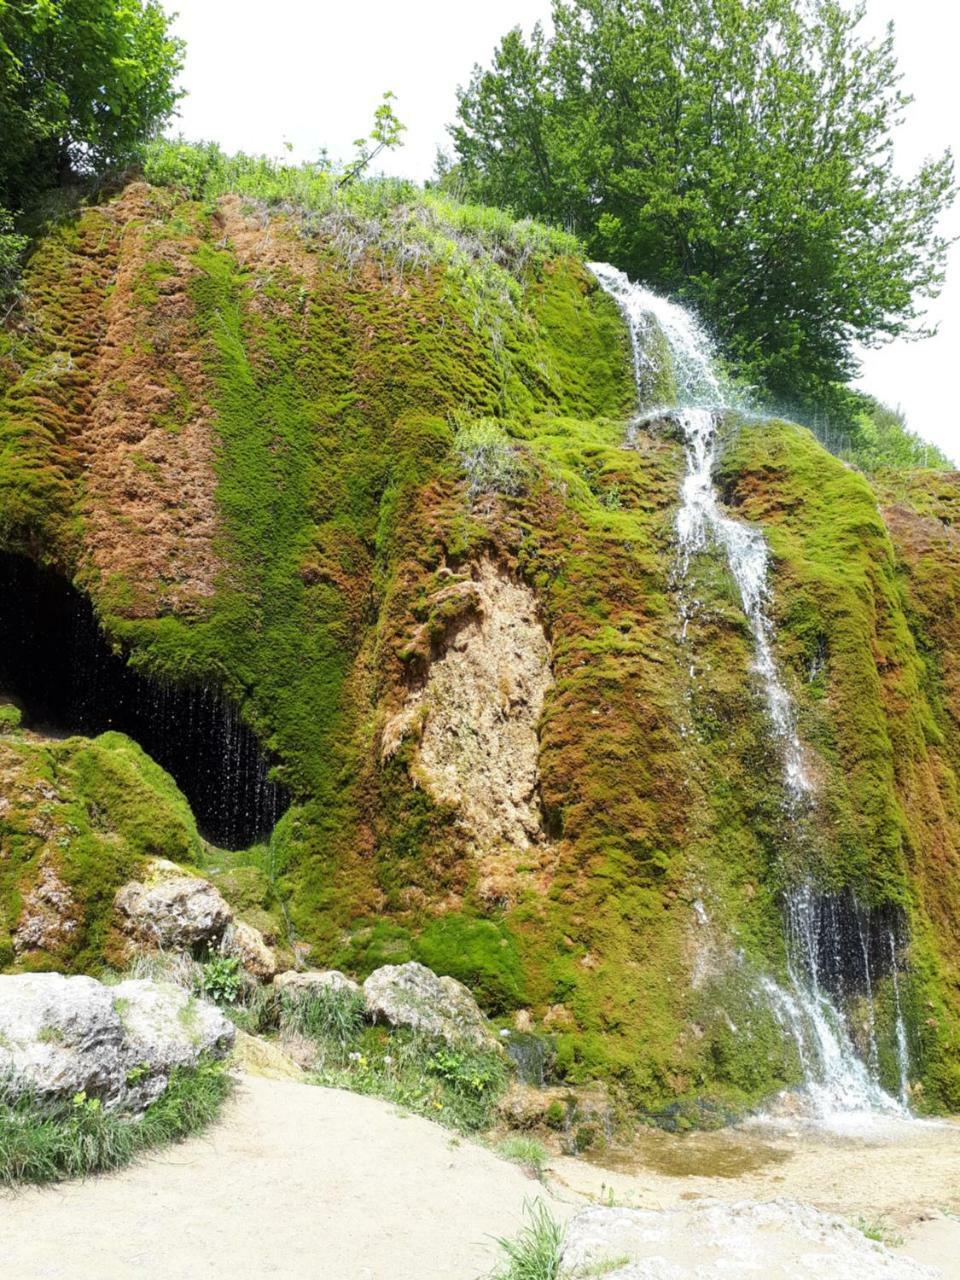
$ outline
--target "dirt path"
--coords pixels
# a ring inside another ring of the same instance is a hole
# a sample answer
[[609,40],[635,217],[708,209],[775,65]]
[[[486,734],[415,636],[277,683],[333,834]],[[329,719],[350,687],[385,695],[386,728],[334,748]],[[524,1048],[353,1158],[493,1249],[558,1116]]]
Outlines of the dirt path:
[[853,1220],[886,1218],[887,1228],[906,1237],[903,1252],[940,1268],[945,1280],[960,1280],[960,1200],[960,1126],[907,1126],[897,1132],[865,1139],[734,1130],[679,1138],[652,1132],[610,1168],[562,1158],[551,1162],[548,1190],[488,1151],[379,1100],[289,1081],[245,1076],[222,1121],[208,1135],[171,1149],[118,1174],[52,1189],[0,1194],[0,1275],[32,1280],[192,1280],[218,1273],[244,1280],[278,1276],[299,1280],[475,1280],[490,1273],[498,1258],[492,1237],[516,1234],[526,1201],[545,1197],[555,1216],[565,1218],[590,1201],[658,1209],[709,1198],[733,1200],[791,1197]]
[[18,1280],[188,1280],[217,1275],[243,1280],[280,1276],[294,1280],[473,1280],[491,1270],[498,1254],[490,1236],[514,1234],[521,1222],[524,1202],[542,1191],[515,1166],[423,1119],[404,1116],[380,1100],[296,1083],[245,1076],[223,1120],[204,1137],[178,1146],[114,1175],[56,1188],[0,1195],[0,1275]]

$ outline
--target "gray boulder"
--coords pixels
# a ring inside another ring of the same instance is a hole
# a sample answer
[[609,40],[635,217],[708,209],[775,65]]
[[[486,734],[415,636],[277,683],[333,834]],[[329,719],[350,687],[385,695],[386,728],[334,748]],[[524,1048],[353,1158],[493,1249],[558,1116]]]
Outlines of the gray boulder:
[[148,881],[129,881],[116,892],[115,909],[119,927],[131,940],[149,946],[165,949],[190,950],[197,946],[219,940],[233,920],[233,912],[219,891],[203,878],[184,874],[172,864],[157,860],[151,865]]
[[234,1027],[215,1007],[170,984],[135,979],[110,987],[88,977],[49,973],[0,976],[0,1080],[15,1092],[31,1091],[46,1099],[68,1099],[81,1091],[111,1107],[120,1106],[137,1112],[163,1093],[174,1066],[194,1066],[202,1054],[221,1058],[233,1045]]
[[162,1094],[173,1068],[194,1066],[201,1056],[221,1058],[233,1047],[236,1028],[213,1004],[196,998],[184,989],[173,984],[140,979],[123,981],[112,988],[114,1007],[120,1017],[124,1036],[122,1048],[127,1099],[143,1106]]
[[109,988],[91,978],[48,973],[0,976],[0,1078],[17,1089],[22,1085],[45,1097],[70,1097],[79,1092],[113,1101],[121,1091],[124,1077],[123,1027]]
[[338,970],[322,970],[300,971],[290,970],[277,975],[274,980],[274,987],[282,993],[297,995],[325,989],[351,992],[359,995],[361,991],[360,985]]
[[440,1037],[449,1043],[466,1042],[485,1048],[499,1048],[498,1042],[478,1005],[466,987],[451,977],[441,977],[415,961],[400,966],[388,965],[373,971],[362,986],[368,1016],[375,1022],[382,1021],[393,1027],[404,1027],[427,1035]]

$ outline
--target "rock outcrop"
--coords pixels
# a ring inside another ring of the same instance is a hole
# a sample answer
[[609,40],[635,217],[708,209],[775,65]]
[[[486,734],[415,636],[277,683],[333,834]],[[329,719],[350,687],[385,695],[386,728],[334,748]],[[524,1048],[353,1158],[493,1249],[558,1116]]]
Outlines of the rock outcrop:
[[403,1027],[428,1036],[438,1036],[449,1043],[468,1042],[478,1047],[493,1048],[498,1044],[488,1022],[470,992],[459,982],[448,976],[440,977],[421,964],[411,962],[398,966],[388,965],[375,970],[362,985],[367,1015],[375,1022],[383,1022],[395,1028]]
[[174,985],[134,979],[109,987],[89,977],[48,973],[0,976],[0,1077],[12,1091],[32,1091],[41,1098],[68,1099],[80,1093],[101,1100],[105,1106],[140,1111],[164,1092],[173,1068],[194,1066],[202,1056],[221,1057],[233,1046],[235,1028],[218,1009]]
[[118,928],[133,947],[193,953],[200,949],[217,949],[221,954],[236,957],[249,975],[260,982],[271,982],[279,966],[277,956],[258,929],[246,922],[235,920],[233,910],[216,887],[199,875],[185,873],[183,869],[166,860],[155,859],[149,864],[143,880],[130,881],[118,890],[114,904]]
[[277,975],[274,981],[275,988],[283,994],[295,995],[306,994],[320,990],[344,991],[359,995],[361,991],[360,985],[338,970],[311,970],[303,971],[289,970]]
[[116,894],[115,907],[121,931],[135,942],[162,949],[187,950],[219,939],[233,919],[233,912],[226,901],[213,885],[199,876],[187,875],[171,863],[155,861],[150,866],[148,880],[127,882]]
[[559,1277],[563,1280],[601,1274],[609,1280],[723,1280],[734,1276],[741,1280],[818,1280],[827,1275],[833,1280],[935,1280],[936,1273],[926,1266],[892,1253],[840,1219],[804,1204],[782,1200],[770,1202],[710,1203],[687,1208],[662,1211],[597,1207],[580,1211],[567,1226]]

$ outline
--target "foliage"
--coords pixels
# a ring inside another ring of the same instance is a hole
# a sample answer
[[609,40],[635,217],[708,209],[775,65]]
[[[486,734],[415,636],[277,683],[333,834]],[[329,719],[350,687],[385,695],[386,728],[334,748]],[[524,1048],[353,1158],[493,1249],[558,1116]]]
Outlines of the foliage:
[[510,439],[498,421],[491,419],[483,419],[476,421],[465,421],[460,424],[454,438],[454,449],[466,475],[471,497],[493,494],[515,496],[521,492],[529,478],[529,469],[517,447]]
[[102,1107],[99,1099],[80,1093],[68,1101],[46,1101],[28,1093],[17,1093],[0,1085],[0,1185],[54,1182],[120,1167],[144,1151],[182,1139],[201,1130],[215,1118],[233,1085],[223,1063],[202,1061],[194,1068],[174,1068],[164,1093],[139,1116]]
[[471,1132],[487,1127],[491,1121],[494,1107],[506,1081],[507,1069],[502,1056],[494,1050],[480,1049],[468,1044],[454,1046],[407,1031],[365,1026],[363,997],[347,989],[329,988],[304,992],[283,992],[279,1018],[281,1034],[302,1036],[312,1042],[314,1049],[314,1078],[320,1084],[383,1097],[454,1128]]
[[498,1145],[497,1151],[504,1158],[520,1165],[536,1178],[542,1180],[546,1171],[549,1154],[543,1144],[527,1135],[515,1134],[507,1138]]
[[291,990],[283,992],[280,998],[280,1027],[282,1032],[299,1034],[318,1041],[329,1042],[342,1048],[351,1043],[359,1036],[364,1023],[365,1006],[362,994],[351,990],[332,987],[318,987],[304,991]]
[[909,101],[900,88],[891,32],[875,44],[857,34],[864,5],[846,6],[838,0],[624,0],[554,0],[552,37],[537,26],[528,41],[514,28],[499,45],[489,70],[478,68],[460,97],[458,121],[451,130],[469,196],[571,227],[584,236],[593,257],[611,260],[633,276],[695,303],[739,371],[779,401],[839,409],[835,387],[856,372],[854,344],[923,333],[922,308],[942,285],[948,242],[936,233],[937,218],[954,196],[951,156],[927,161],[909,181],[895,176],[891,137]]
[[338,188],[342,188],[352,183],[362,176],[377,157],[385,150],[392,150],[402,145],[402,135],[406,128],[399,120],[393,108],[394,94],[388,90],[384,95],[374,114],[374,125],[368,138],[360,138],[354,144],[357,149],[357,155],[337,183]]
[[555,1280],[559,1273],[564,1235],[563,1226],[554,1219],[543,1201],[538,1200],[527,1206],[528,1221],[515,1240],[499,1239],[498,1243],[506,1259],[495,1275],[495,1280]]
[[196,992],[218,1004],[234,1005],[240,996],[243,981],[239,957],[215,955],[202,965]]
[[832,452],[857,466],[869,475],[888,467],[903,471],[920,468],[943,470],[954,470],[953,463],[943,452],[908,429],[905,416],[901,409],[893,409],[861,391],[844,391],[843,398],[845,407],[841,415],[841,424],[838,429],[816,415],[809,423],[819,439]]
[[0,7],[0,136],[4,141],[0,164],[0,287],[9,278],[24,241],[11,233],[9,216],[33,202],[41,192],[84,175],[98,174],[131,161],[142,142],[169,118],[180,95],[173,84],[182,64],[182,44],[169,33],[171,20],[156,0],[47,0],[36,4],[4,3]]

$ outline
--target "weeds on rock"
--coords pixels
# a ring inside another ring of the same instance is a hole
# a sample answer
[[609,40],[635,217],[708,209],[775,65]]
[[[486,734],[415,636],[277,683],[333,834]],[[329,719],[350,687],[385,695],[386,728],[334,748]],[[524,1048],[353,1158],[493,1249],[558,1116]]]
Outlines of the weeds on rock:
[[124,1165],[143,1151],[182,1139],[202,1129],[214,1119],[233,1085],[222,1062],[201,1061],[195,1068],[175,1068],[164,1093],[139,1116],[118,1109],[106,1110],[98,1099],[81,1092],[69,1100],[47,1101],[27,1092],[15,1095],[9,1083],[0,1085],[0,1185],[53,1182],[108,1170]]

